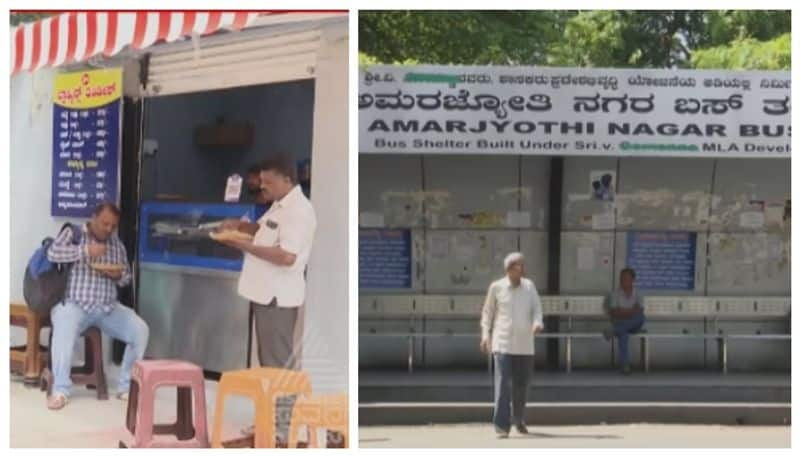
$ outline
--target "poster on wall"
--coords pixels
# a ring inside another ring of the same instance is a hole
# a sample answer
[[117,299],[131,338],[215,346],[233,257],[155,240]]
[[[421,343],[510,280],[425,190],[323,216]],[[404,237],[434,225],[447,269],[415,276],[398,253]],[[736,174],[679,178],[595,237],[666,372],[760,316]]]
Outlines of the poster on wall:
[[94,207],[101,202],[119,203],[119,165],[121,130],[122,69],[117,68],[60,74],[56,76],[53,100],[53,112],[51,216],[89,218]]
[[359,75],[359,152],[366,154],[492,154],[580,156],[791,157],[791,79],[789,71],[751,71],[660,69],[551,68],[516,66],[492,66],[378,65],[363,68]]
[[628,232],[627,237],[627,251],[626,266],[635,270],[636,274],[636,287],[643,290],[650,289],[692,291],[695,287],[696,249],[696,233],[692,232]]
[[590,172],[590,194],[592,200],[601,201],[614,201],[616,182],[616,171],[610,170],[595,170]]
[[412,287],[411,269],[411,231],[407,229],[360,229],[359,234],[359,289],[406,289]]

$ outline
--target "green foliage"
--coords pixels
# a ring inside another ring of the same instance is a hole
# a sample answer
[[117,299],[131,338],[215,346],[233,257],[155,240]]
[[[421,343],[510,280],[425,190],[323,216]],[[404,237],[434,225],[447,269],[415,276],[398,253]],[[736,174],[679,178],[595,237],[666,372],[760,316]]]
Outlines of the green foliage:
[[386,11],[376,12],[362,11],[359,15],[359,47],[361,51],[385,63],[413,60],[425,63],[454,64],[543,64],[546,60],[548,44],[559,37],[566,19],[577,13],[564,11]]
[[736,39],[751,38],[761,41],[767,41],[778,36],[791,32],[791,15],[789,11],[739,10],[721,10],[717,11],[710,11],[706,13],[708,23],[706,27],[707,38],[703,46],[714,47],[730,43]]
[[358,58],[359,68],[368,67],[368,66],[380,64],[378,60],[372,56],[370,56],[363,52],[359,51]]
[[[790,33],[790,11],[742,10],[689,11],[671,10],[654,11],[598,10],[587,11],[361,11],[359,15],[359,49],[375,62],[392,63],[412,62],[446,64],[544,65],[559,66],[635,68],[684,68],[702,65],[735,65],[739,68],[788,68],[790,61],[783,35]],[[736,56],[737,52],[746,53],[746,57]]]
[[562,41],[551,45],[549,64],[559,66],[624,67],[638,68],[683,67],[688,65],[689,51],[697,42],[700,37],[697,32],[704,27],[704,14],[700,12],[670,11],[632,11],[604,10],[583,12],[567,21]]
[[421,63],[414,59],[407,59],[402,61],[384,62],[380,62],[378,59],[363,52],[359,51],[358,59],[359,63],[359,68],[362,68],[383,63],[387,63],[401,65],[416,65]]
[[791,70],[791,35],[787,33],[769,41],[759,41],[752,38],[737,39],[729,44],[695,51],[692,57],[693,68],[706,69],[713,69],[722,68],[736,70]]

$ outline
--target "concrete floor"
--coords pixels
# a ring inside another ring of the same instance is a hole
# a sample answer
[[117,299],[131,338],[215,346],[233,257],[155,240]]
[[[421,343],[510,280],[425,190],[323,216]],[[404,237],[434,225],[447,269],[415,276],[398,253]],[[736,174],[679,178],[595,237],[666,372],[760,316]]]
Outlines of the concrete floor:
[[[94,392],[79,386],[74,388],[69,402],[65,408],[59,411],[51,411],[46,408],[45,394],[39,390],[24,386],[20,377],[12,375],[10,385],[10,444],[11,448],[46,447],[67,448],[116,448],[120,439],[126,436],[127,431],[124,426],[127,404],[114,398],[117,376],[116,367],[106,368],[109,384],[110,400],[98,401]],[[252,423],[255,412],[251,402],[243,398],[233,397],[226,402],[223,440],[238,437],[240,429]],[[176,394],[175,388],[157,390],[156,423],[174,423],[175,416]],[[207,421],[210,435],[213,424],[217,382],[206,381]]]
[[[682,387],[686,388],[707,387],[791,387],[790,372],[724,373],[707,370],[655,371],[648,373],[636,371],[630,376],[625,376],[614,370],[576,370],[570,373],[562,371],[535,371],[529,380],[531,388],[555,386],[582,387],[615,386],[638,387]],[[411,373],[401,370],[359,370],[359,387],[397,387],[444,386],[448,387],[479,386],[491,387],[494,379],[487,370],[417,370]]]
[[[625,376],[616,371],[602,370],[577,370],[571,373],[560,371],[536,371],[531,378],[528,395],[528,402],[587,402],[598,401],[621,402],[778,402],[787,403],[791,401],[791,380],[789,372],[737,373],[722,373],[710,370],[634,372],[631,376]],[[359,375],[359,403],[412,402],[484,402],[493,400],[493,377],[485,370],[419,370],[412,373],[398,370],[360,370]]]
[[790,448],[791,436],[790,427],[686,425],[643,424],[578,426],[543,426],[529,427],[530,435],[524,436],[512,432],[510,439],[496,439],[491,424],[458,424],[450,425],[359,427],[359,447],[365,448],[582,448]]

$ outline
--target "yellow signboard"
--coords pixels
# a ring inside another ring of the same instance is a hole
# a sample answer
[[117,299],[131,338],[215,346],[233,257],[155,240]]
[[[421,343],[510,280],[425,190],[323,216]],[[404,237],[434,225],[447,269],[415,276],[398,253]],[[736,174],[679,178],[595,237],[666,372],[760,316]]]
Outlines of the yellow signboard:
[[94,70],[60,74],[56,76],[53,98],[54,103],[63,107],[72,109],[93,108],[103,106],[120,98],[122,94],[122,69],[118,68]]

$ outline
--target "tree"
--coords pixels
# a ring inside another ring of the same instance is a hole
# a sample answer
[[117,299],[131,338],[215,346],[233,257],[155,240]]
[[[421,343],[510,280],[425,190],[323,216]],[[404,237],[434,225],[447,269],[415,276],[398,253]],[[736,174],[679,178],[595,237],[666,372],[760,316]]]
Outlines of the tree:
[[791,19],[789,11],[676,11],[592,11],[582,12],[569,20],[565,28],[563,41],[552,46],[549,64],[566,66],[621,67],[650,68],[683,68],[692,66],[692,53],[699,49],[716,47],[746,38],[757,40],[768,40],[790,31]]
[[623,10],[584,11],[569,20],[564,30],[563,39],[551,45],[549,64],[557,66],[626,67],[640,68],[683,67],[688,65],[691,49],[698,45],[702,37],[698,32],[703,29],[705,20],[703,12],[668,11],[646,12]]
[[791,32],[791,11],[739,10],[721,10],[719,11],[711,11],[706,13],[708,22],[707,28],[708,38],[707,47],[714,47],[730,43],[736,39],[750,38],[760,41],[768,41],[781,35]]
[[712,69],[719,68],[742,70],[789,70],[791,66],[791,14],[787,11],[754,11],[738,10],[736,11],[717,11],[709,14],[709,43],[707,47],[696,50],[692,56],[691,63],[694,68]]
[[715,69],[722,68],[736,70],[791,70],[791,35],[787,33],[777,38],[767,41],[759,41],[751,38],[737,39],[729,44],[695,51],[692,57],[692,67],[702,69]]
[[[416,61],[423,63],[456,64],[542,65],[561,66],[635,68],[683,68],[709,64],[710,54],[720,56],[724,49],[729,49],[725,62],[736,61],[735,52],[748,52],[762,57],[749,61],[740,61],[744,68],[761,69],[773,68],[776,62],[790,63],[781,50],[781,36],[791,32],[790,11],[730,11],[669,11],[598,10],[594,11],[508,11],[418,12],[399,11],[361,12],[359,16],[360,50],[380,62],[389,63]],[[765,44],[778,39],[773,45]]]
[[406,61],[410,59],[424,63],[453,64],[504,64],[508,65],[543,64],[546,60],[549,43],[558,38],[566,19],[577,13],[565,11],[384,11],[373,12],[362,11],[359,15],[359,47],[362,52],[374,57],[379,61],[389,63]]

